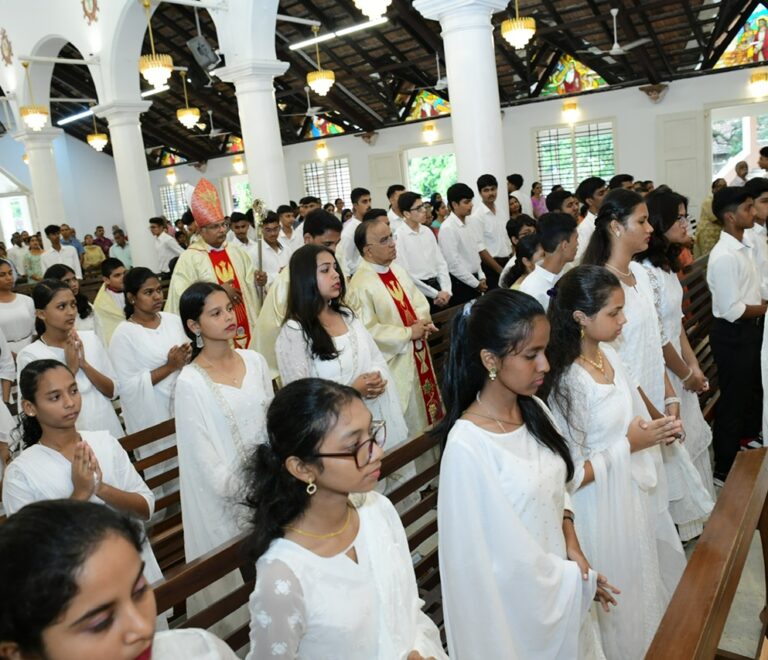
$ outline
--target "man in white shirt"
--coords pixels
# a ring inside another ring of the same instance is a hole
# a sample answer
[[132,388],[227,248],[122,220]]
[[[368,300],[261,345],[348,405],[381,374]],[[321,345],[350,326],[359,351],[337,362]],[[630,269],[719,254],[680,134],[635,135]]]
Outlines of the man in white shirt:
[[619,188],[623,188],[628,190],[632,190],[634,186],[634,177],[629,174],[616,174],[608,181],[608,191]]
[[751,248],[760,280],[761,298],[768,301],[768,233],[766,229],[766,222],[768,218],[768,180],[760,177],[749,180],[743,186],[753,198],[755,214],[753,227],[744,230],[743,242]]
[[522,190],[524,183],[522,175],[516,173],[507,176],[507,188],[508,194],[514,194],[521,206],[521,213],[534,217],[532,202],[529,195],[525,194]]
[[560,188],[551,192],[546,198],[546,204],[549,212],[558,213],[566,213],[572,216],[578,225],[580,218],[579,214],[580,204],[578,199],[573,193],[562,188]]
[[740,187],[744,186],[747,182],[747,177],[749,169],[748,163],[742,160],[737,163],[735,167],[736,176],[732,182],[729,185],[733,187]]
[[578,244],[577,224],[571,215],[562,213],[545,213],[538,219],[538,232],[545,255],[541,263],[536,265],[533,271],[525,278],[520,286],[520,290],[536,298],[542,305],[546,313],[550,300],[549,291],[554,287],[563,273],[565,265],[574,260]]
[[480,203],[474,205],[473,216],[482,228],[484,245],[486,250],[485,254],[481,253],[482,267],[489,289],[497,288],[500,275],[512,252],[512,246],[506,230],[506,224],[508,217],[496,205],[498,190],[498,181],[492,174],[483,174],[477,180],[477,186],[481,199]]
[[424,294],[430,304],[430,312],[433,313],[446,307],[451,300],[452,292],[448,267],[432,230],[422,224],[425,214],[425,206],[420,195],[406,190],[398,198],[399,209],[405,221],[394,234],[397,251],[396,261],[411,277],[418,290]]
[[164,218],[160,217],[154,217],[149,219],[149,225],[150,231],[154,237],[154,243],[159,265],[158,266],[159,273],[170,273],[170,262],[175,258],[180,256],[184,253],[184,249],[180,246],[178,242],[166,232],[166,222]]
[[45,252],[41,258],[42,267],[43,273],[52,266],[58,264],[62,264],[70,267],[75,273],[78,280],[82,280],[82,271],[79,257],[76,249],[72,246],[62,245],[61,240],[61,233],[60,226],[56,225],[48,225],[44,231],[51,244],[51,249]]
[[400,228],[404,222],[404,218],[400,211],[398,200],[399,196],[405,191],[405,187],[400,184],[394,184],[389,186],[386,192],[390,207],[387,213],[389,220],[390,228],[393,234]]
[[595,229],[595,220],[607,192],[606,183],[601,177],[592,176],[582,181],[576,189],[576,195],[583,205],[587,206],[588,212],[582,221],[578,226],[578,249],[573,264],[575,266],[579,264]]
[[295,250],[304,245],[304,238],[301,232],[294,229],[295,219],[295,214],[293,208],[288,205],[279,205],[276,211],[280,225],[280,230],[278,239],[280,243],[286,251],[287,258],[288,260]]
[[761,428],[762,396],[760,358],[766,303],[760,292],[760,278],[751,249],[743,240],[745,230],[753,226],[755,214],[754,202],[749,190],[742,187],[726,187],[715,193],[712,205],[713,212],[723,228],[718,241],[710,253],[706,277],[712,298],[712,311],[714,318],[710,332],[710,343],[717,368],[720,395],[716,405],[713,433],[713,443],[715,462],[713,471],[716,482],[725,480],[743,440],[757,438]]
[[[249,220],[248,215],[235,211],[230,215],[230,232],[233,237],[231,244],[238,246],[248,254],[252,262],[255,269],[255,281],[257,286],[266,287],[268,282],[268,276],[259,259],[258,248],[258,241],[251,238],[252,230],[254,229]],[[262,261],[265,261],[264,252],[262,247]]]
[[485,250],[482,234],[482,229],[476,219],[471,217],[473,192],[470,187],[462,183],[456,183],[447,190],[446,196],[451,213],[441,226],[438,236],[438,241],[449,269],[454,304],[464,304],[485,292],[488,287],[485,274],[482,269],[480,253]]
[[366,213],[371,207],[371,192],[364,188],[354,188],[351,193],[353,216],[343,226],[340,242],[336,252],[338,261],[346,277],[351,278],[361,260],[360,254],[355,246],[354,239],[355,230],[361,223]]
[[25,276],[24,259],[25,255],[29,252],[29,248],[22,243],[21,235],[17,232],[15,232],[10,239],[12,245],[7,252],[8,259],[12,262],[19,276]]
[[126,237],[125,232],[121,229],[118,228],[113,231],[114,244],[109,248],[109,256],[119,260],[128,271],[133,267],[131,249]]
[[[261,270],[266,276],[265,288],[268,290],[276,278],[279,272],[288,265],[289,255],[279,240],[280,224],[276,213],[269,213],[262,223],[262,259]],[[257,285],[261,281],[257,264]]]
[[316,209],[321,208],[321,202],[319,198],[312,196],[304,196],[299,201],[299,215],[297,225],[297,227],[303,222],[307,214]]

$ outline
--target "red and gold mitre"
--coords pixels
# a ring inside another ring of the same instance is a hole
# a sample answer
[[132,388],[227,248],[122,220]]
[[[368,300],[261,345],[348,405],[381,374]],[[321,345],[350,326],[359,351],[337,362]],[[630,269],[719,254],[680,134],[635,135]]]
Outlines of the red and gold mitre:
[[213,184],[205,178],[201,178],[195,188],[190,201],[190,208],[196,223],[199,228],[222,221],[225,217],[221,207],[217,191]]

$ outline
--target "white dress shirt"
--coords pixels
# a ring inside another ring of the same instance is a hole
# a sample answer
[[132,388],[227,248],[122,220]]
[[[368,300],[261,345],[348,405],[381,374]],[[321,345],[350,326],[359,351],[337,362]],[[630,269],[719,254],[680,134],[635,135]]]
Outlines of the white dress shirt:
[[744,244],[750,247],[757,269],[760,280],[761,299],[768,300],[768,233],[765,226],[755,222],[754,227],[744,230],[743,240]]
[[280,271],[288,265],[289,257],[287,250],[280,244],[277,250],[273,248],[262,238],[262,270],[267,273],[267,280],[266,289],[268,290]]
[[153,237],[158,260],[158,269],[160,273],[165,273],[170,272],[170,261],[184,252],[184,247],[183,249],[174,238],[170,236],[167,232],[163,231],[157,236]]
[[42,268],[44,273],[50,267],[57,264],[62,264],[70,267],[75,273],[77,279],[82,279],[82,271],[79,257],[76,248],[65,245],[61,245],[61,249],[57,251],[52,248],[44,253],[41,258]]
[[131,251],[129,243],[127,241],[124,247],[122,247],[116,243],[115,243],[110,247],[109,252],[110,257],[119,259],[123,264],[126,269],[131,269],[133,266]]
[[14,266],[19,276],[25,275],[24,260],[25,255],[28,253],[29,249],[27,246],[21,246],[12,245],[7,251],[8,258]]
[[479,252],[485,249],[482,237],[482,229],[476,219],[468,215],[463,222],[452,212],[442,224],[438,236],[438,241],[449,269],[450,274],[471,288],[476,289],[485,276],[482,270]]
[[391,230],[393,234],[402,226],[405,224],[404,218],[398,216],[396,212],[390,207],[387,213],[388,218]]
[[760,280],[751,248],[723,230],[718,241],[710,253],[706,277],[712,298],[712,311],[714,316],[734,323],[741,318],[747,305],[757,305],[761,304]]
[[395,234],[397,253],[395,262],[401,266],[413,280],[417,288],[427,297],[433,299],[438,295],[439,291],[422,281],[435,278],[440,282],[440,290],[452,293],[449,271],[446,261],[438,245],[433,232],[423,225],[418,225],[418,230],[413,230],[405,221]]
[[362,258],[357,249],[354,242],[354,236],[356,228],[360,225],[362,221],[353,215],[344,225],[342,231],[340,240],[336,254],[343,271],[346,278],[351,278],[358,266]]
[[580,264],[586,249],[595,230],[595,223],[596,215],[589,211],[577,228],[578,244],[576,254],[573,262],[572,263],[574,267]]
[[304,245],[304,239],[303,234],[295,229],[292,230],[292,234],[289,239],[281,227],[278,239],[285,250],[287,254],[287,259],[290,259],[290,257],[296,250]]
[[505,221],[496,213],[492,212],[488,206],[481,201],[476,207],[472,215],[482,227],[483,233],[483,242],[487,250],[492,257],[508,258],[512,252],[510,240],[506,230]]
[[559,279],[562,273],[554,274],[539,264],[535,266],[534,270],[524,279],[519,288],[519,290],[530,295],[540,302],[546,312],[548,308],[550,297],[547,293],[548,290],[552,289]]

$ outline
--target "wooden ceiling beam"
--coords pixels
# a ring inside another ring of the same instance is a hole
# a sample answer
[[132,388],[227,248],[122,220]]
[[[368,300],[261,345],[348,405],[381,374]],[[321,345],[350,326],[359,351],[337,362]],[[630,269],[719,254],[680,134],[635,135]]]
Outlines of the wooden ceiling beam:
[[667,75],[671,76],[674,72],[663,46],[660,41],[657,33],[651,24],[650,21],[639,0],[630,0],[633,4],[635,12],[639,15],[640,19],[652,42],[664,66]]
[[[630,52],[637,57],[646,74],[648,79],[651,84],[656,84],[660,82],[661,78],[644,45],[640,45]],[[630,41],[634,41],[641,38],[634,25],[628,15],[628,10],[623,0],[614,0],[620,10],[617,17],[619,25],[621,25],[625,37]]]
[[[722,9],[712,34],[709,46],[709,51],[705,58],[702,68],[712,68],[723,54],[742,26],[744,22],[751,14],[760,0],[751,0],[750,2],[742,4],[734,2]],[[718,41],[719,36],[723,36],[722,40]]]

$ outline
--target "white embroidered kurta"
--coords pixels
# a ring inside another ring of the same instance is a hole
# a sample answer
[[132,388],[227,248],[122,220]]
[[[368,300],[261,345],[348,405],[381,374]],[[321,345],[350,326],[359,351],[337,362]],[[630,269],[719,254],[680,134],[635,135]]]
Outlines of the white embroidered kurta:
[[[27,504],[38,501],[69,498],[73,490],[70,461],[59,452],[38,443],[24,450],[8,467],[3,481],[2,498],[6,513],[10,516]],[[121,490],[137,494],[146,500],[150,514],[154,510],[155,498],[133,466],[128,455],[117,440],[108,431],[81,431],[80,436],[91,448],[95,454],[102,472],[102,482]],[[147,541],[141,554],[145,562],[145,576],[151,583],[162,578],[162,574]],[[90,498],[91,502],[104,504],[103,500],[94,495]]]
[[[562,388],[568,397],[571,407],[561,406],[555,397],[550,397],[550,406],[554,417],[568,443],[575,466],[575,476],[569,484],[577,534],[582,548],[590,563],[620,589],[619,604],[608,613],[596,608],[605,655],[610,660],[630,660],[643,658],[671,597],[661,577],[656,540],[656,510],[652,492],[657,486],[657,474],[652,454],[646,449],[631,455],[626,432],[635,416],[649,418],[643,402],[616,352],[604,345],[602,349],[615,374],[613,384],[598,384],[577,361],[562,376]],[[595,475],[594,481],[582,487],[585,461],[590,461]],[[667,513],[667,527],[674,527]]]
[[152,647],[152,660],[236,660],[238,656],[234,653],[226,643],[208,631],[203,629],[188,628],[157,632],[154,637]]
[[[390,294],[371,263],[362,260],[349,285],[349,297],[359,317],[371,335],[386,361],[396,385],[410,437],[418,436],[427,426],[427,416],[416,365],[410,328],[405,326]],[[430,319],[429,303],[404,270],[396,264],[391,264],[390,268],[398,280],[418,319]]]
[[32,298],[22,294],[15,294],[14,300],[10,302],[0,302],[0,328],[3,332],[13,353],[17,353],[23,348],[32,342],[32,337],[34,333],[35,311]]
[[355,497],[360,523],[358,534],[352,545],[357,557],[357,563],[344,552],[332,557],[322,557],[289,540],[277,537],[256,564],[256,587],[250,598],[251,644],[248,660],[259,660],[274,657],[296,660],[403,660],[415,649],[424,657],[447,660],[435,624],[422,612],[405,531],[394,507],[385,497],[372,492]]
[[440,573],[449,655],[458,660],[502,657],[506,660],[569,660],[604,657],[590,632],[592,624],[589,612],[596,589],[596,573],[592,570],[585,582],[576,563],[567,559],[562,527],[566,498],[566,466],[563,459],[537,442],[525,426],[513,432],[501,434],[488,432],[465,420],[458,420],[450,432],[441,462],[438,513]]
[[[85,370],[80,368],[74,376],[83,402],[76,424],[77,429],[81,431],[109,431],[115,438],[123,437],[125,434],[111,400],[99,391],[86,374]],[[113,366],[103,345],[93,331],[84,331],[77,333],[81,340],[86,361],[94,368],[113,382],[116,399],[119,390],[119,386]],[[19,375],[25,366],[34,360],[53,359],[65,364],[65,349],[47,345],[41,340],[37,340],[23,349],[17,356],[17,371]]]

